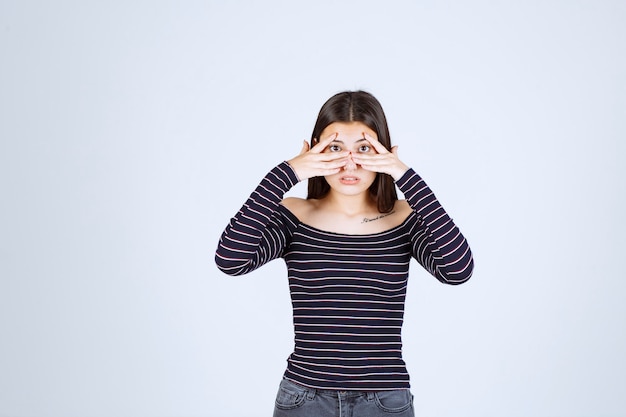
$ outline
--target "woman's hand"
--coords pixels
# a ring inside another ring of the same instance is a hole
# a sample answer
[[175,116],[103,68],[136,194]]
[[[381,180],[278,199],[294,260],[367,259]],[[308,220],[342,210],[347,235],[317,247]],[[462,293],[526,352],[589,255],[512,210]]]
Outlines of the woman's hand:
[[331,175],[337,173],[346,165],[349,152],[324,152],[327,146],[337,137],[338,133],[334,133],[316,144],[311,149],[306,140],[299,155],[287,161],[301,181],[313,177]]
[[363,133],[363,137],[367,139],[374,148],[377,153],[375,154],[365,154],[353,153],[352,158],[356,164],[360,165],[364,169],[371,171],[389,174],[396,181],[401,178],[404,173],[410,168],[398,158],[396,145],[391,148],[391,152],[386,149],[377,139],[366,133]]

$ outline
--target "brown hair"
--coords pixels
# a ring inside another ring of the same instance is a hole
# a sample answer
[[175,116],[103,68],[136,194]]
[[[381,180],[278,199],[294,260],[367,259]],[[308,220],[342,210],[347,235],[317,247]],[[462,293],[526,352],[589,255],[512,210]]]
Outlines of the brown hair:
[[[322,132],[329,125],[335,122],[345,123],[350,122],[361,122],[377,133],[378,140],[387,150],[391,151],[391,141],[386,118],[380,102],[372,95],[364,91],[347,91],[336,94],[326,101],[320,110],[311,137],[311,147],[315,146],[315,140],[319,140]],[[397,199],[397,195],[394,180],[389,174],[377,173],[376,177],[369,189],[370,196],[376,201],[379,213],[387,213],[392,210]],[[307,199],[317,199],[322,198],[328,194],[330,187],[325,178],[320,176],[308,179],[308,192]]]

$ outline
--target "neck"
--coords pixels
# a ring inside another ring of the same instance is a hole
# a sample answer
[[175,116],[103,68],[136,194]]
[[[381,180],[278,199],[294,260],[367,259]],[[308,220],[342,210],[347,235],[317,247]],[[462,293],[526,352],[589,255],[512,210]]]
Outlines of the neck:
[[370,196],[368,192],[363,193],[358,195],[350,196],[335,193],[331,190],[327,196],[324,199],[329,208],[342,213],[348,216],[355,216],[375,210],[377,210],[377,206]]

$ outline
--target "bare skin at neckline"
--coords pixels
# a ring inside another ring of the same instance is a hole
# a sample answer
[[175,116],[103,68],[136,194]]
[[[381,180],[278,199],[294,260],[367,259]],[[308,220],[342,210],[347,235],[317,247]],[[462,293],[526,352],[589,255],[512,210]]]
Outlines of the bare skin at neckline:
[[395,213],[395,210],[392,211],[388,213],[383,213],[373,218],[370,218],[364,217],[361,223],[367,223],[378,220],[382,218],[386,217]]
[[288,161],[300,180],[309,179],[313,177],[324,177],[329,187],[328,193],[319,198],[301,199],[290,197],[283,200],[283,204],[303,223],[322,230],[348,234],[365,234],[383,232],[399,225],[405,220],[412,210],[406,201],[397,200],[389,212],[379,212],[376,200],[370,189],[378,174],[386,174],[396,180],[407,171],[408,167],[398,159],[396,146],[389,151],[378,140],[377,133],[361,122],[333,122],[321,132],[319,140],[314,140],[312,148],[306,141],[299,155]]

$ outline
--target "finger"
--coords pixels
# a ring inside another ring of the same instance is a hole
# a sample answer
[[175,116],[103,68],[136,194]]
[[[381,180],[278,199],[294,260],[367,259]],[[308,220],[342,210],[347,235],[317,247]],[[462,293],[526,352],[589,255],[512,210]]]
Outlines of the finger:
[[381,168],[389,165],[394,163],[394,161],[398,159],[392,153],[388,152],[384,154],[354,154],[353,159],[356,163],[364,167],[379,167]]
[[303,145],[301,151],[300,150],[300,155],[304,154],[304,153],[308,152],[310,147],[307,141],[303,141]]
[[333,162],[338,162],[343,164],[344,166],[346,162],[349,155],[349,151],[342,151],[340,152],[324,152],[318,153],[308,152],[310,164],[325,164]]
[[352,158],[355,163],[362,166],[367,166],[378,165],[382,164],[380,158],[382,157],[378,154],[353,154]]
[[339,133],[335,132],[324,139],[320,141],[312,148],[311,149],[312,152],[317,153],[321,153],[331,142],[337,138],[338,134]]
[[310,166],[311,171],[315,173],[313,176],[320,176],[331,175],[341,171],[347,162],[347,158],[343,158],[332,161],[320,162],[314,164]]
[[344,158],[337,159],[330,161],[325,162],[322,166],[323,169],[336,169],[343,168],[348,162],[348,158],[346,157],[342,157]]
[[324,139],[320,140],[317,140],[317,142],[315,146],[311,149],[312,152],[319,153],[323,152],[330,143],[337,138],[338,134],[337,132],[331,134]]
[[380,141],[367,133],[363,132],[363,137],[367,139],[377,152],[380,154],[388,153],[389,151],[384,147]]

